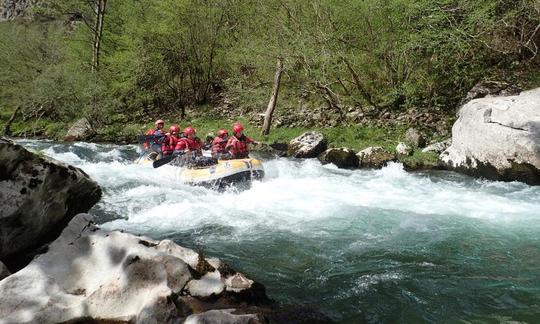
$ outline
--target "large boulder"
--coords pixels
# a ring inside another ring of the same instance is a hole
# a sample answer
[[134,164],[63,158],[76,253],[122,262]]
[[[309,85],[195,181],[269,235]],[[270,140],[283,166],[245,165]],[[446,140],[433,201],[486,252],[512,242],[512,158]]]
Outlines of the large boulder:
[[100,198],[102,193],[97,183],[90,179],[88,175],[79,169],[28,151],[21,146],[5,139],[0,139],[0,206],[0,259],[11,268],[11,259],[21,257],[36,248],[55,239],[73,216],[79,213],[88,211]]
[[[104,230],[94,225],[89,214],[80,214],[75,216],[56,241],[50,244],[48,251],[34,259],[28,266],[0,282],[0,323],[73,323],[77,322],[108,323],[179,323],[187,319],[189,323],[248,323],[259,323],[263,321],[261,313],[270,303],[263,286],[234,270],[218,259],[205,257],[189,249],[180,246],[169,240],[157,241],[148,238],[120,232]],[[223,311],[210,311],[217,308],[228,309]]]
[[452,145],[440,155],[441,162],[450,168],[475,176],[479,176],[495,180],[512,181],[516,180],[531,184],[540,184],[540,88],[524,92],[518,96],[485,98],[470,101],[459,110],[459,117],[452,129]]
[[88,140],[95,136],[96,132],[87,118],[81,118],[74,123],[68,131],[64,139],[66,141],[81,141]]
[[357,154],[359,161],[359,168],[381,168],[387,165],[387,163],[396,160],[395,154],[388,152],[381,147],[368,147]]
[[292,140],[291,141],[288,148],[288,154],[293,157],[300,158],[314,158],[327,149],[327,145],[326,141],[322,133],[316,132],[307,132]]
[[342,168],[354,168],[358,167],[358,158],[353,150],[344,147],[342,148],[332,148],[328,149],[319,155],[319,160],[324,164],[329,163],[334,163],[337,167]]

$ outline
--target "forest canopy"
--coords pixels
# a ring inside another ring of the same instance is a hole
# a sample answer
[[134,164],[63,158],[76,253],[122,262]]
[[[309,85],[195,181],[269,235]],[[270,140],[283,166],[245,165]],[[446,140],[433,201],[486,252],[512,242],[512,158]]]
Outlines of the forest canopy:
[[215,105],[226,98],[255,113],[263,112],[270,92],[276,58],[284,59],[280,107],[292,108],[299,103],[336,109],[403,109],[413,107],[453,112],[460,99],[477,81],[494,78],[534,86],[540,85],[538,49],[540,42],[540,3],[535,0],[322,0],[306,1],[284,0],[137,0],[54,0],[39,2],[33,9],[32,18],[0,23],[0,104],[3,119],[17,108],[24,120],[44,118],[66,122],[84,115],[99,125],[157,116],[164,113],[186,117],[186,109]]

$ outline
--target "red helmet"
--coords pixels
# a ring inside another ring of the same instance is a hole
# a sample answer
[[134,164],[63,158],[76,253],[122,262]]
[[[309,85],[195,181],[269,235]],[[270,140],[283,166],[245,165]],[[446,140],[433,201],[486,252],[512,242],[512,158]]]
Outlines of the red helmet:
[[244,128],[241,123],[237,123],[233,125],[233,132],[236,133],[241,133],[244,129]]
[[217,136],[222,138],[223,138],[223,137],[228,135],[228,131],[225,129],[220,129],[219,131],[218,129]]
[[170,126],[170,133],[173,134],[178,134],[179,132],[179,126],[177,125],[174,125]]
[[166,123],[162,120],[160,119],[156,121],[155,123],[156,127],[158,124],[162,124]]
[[185,128],[184,131],[183,131],[186,136],[188,136],[192,134],[195,134],[196,133],[196,129],[192,128],[194,127],[189,126]]

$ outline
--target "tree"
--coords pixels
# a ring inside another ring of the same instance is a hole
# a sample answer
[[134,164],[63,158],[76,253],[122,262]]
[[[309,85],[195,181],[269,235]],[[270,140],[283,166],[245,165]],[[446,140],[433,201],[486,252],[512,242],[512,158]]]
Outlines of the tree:
[[43,15],[54,17],[61,17],[71,23],[79,21],[85,25],[91,36],[91,54],[92,52],[91,68],[92,72],[97,72],[99,68],[100,62],[101,49],[103,40],[104,25],[107,6],[107,0],[55,0],[39,2],[37,12]]

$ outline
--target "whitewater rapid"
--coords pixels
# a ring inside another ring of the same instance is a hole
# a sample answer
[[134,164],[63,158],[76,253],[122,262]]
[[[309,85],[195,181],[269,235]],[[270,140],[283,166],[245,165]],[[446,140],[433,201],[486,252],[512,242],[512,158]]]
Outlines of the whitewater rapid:
[[[380,170],[341,170],[332,165],[322,165],[315,159],[263,158],[266,176],[262,182],[254,182],[250,190],[240,191],[233,188],[224,192],[183,185],[176,180],[170,166],[158,168],[133,164],[140,152],[138,147],[87,143],[66,144],[43,141],[19,141],[27,147],[81,168],[100,184],[105,196],[92,210],[104,227],[148,235],[157,238],[171,238],[183,245],[214,253],[248,272],[268,287],[270,295],[282,302],[295,302],[321,309],[334,319],[347,322],[360,319],[370,322],[395,319],[400,314],[410,320],[436,321],[446,319],[448,308],[452,319],[490,319],[493,314],[514,317],[516,312],[505,312],[532,304],[531,313],[540,311],[540,284],[536,278],[540,265],[540,188],[515,182],[509,183],[486,181],[444,171],[407,173],[400,164],[392,164]],[[483,289],[494,283],[490,276],[507,279],[494,281],[502,288],[517,287],[526,291],[526,302],[508,293],[502,297],[488,289],[491,302],[482,302],[486,296],[474,296],[468,289]],[[465,299],[469,306],[461,305]]]

